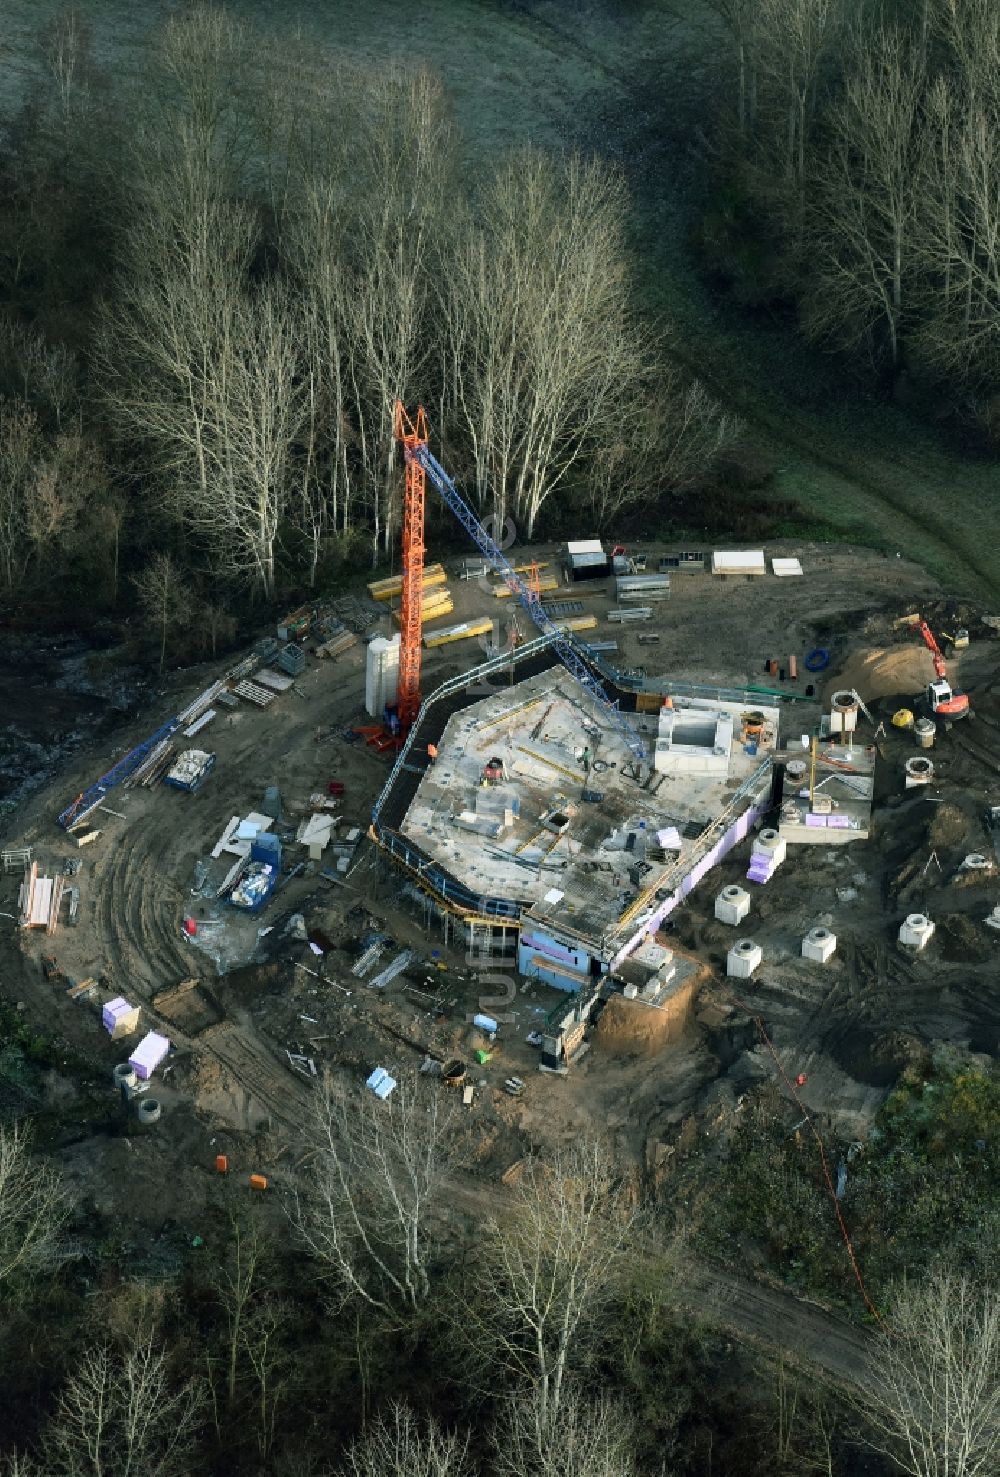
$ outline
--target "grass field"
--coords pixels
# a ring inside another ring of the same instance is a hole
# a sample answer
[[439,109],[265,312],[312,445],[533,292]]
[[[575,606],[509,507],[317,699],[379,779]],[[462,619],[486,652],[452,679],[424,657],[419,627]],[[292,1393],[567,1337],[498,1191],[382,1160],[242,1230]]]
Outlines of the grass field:
[[[632,184],[638,291],[651,312],[674,325],[673,348],[770,449],[778,466],[774,494],[797,500],[811,521],[854,540],[906,551],[957,592],[1000,599],[1000,477],[995,463],[962,458],[942,438],[891,407],[847,395],[824,358],[802,347],[787,327],[749,324],[698,276],[688,241],[691,188],[698,172],[693,150],[705,62],[716,42],[700,23],[700,0],[672,9],[679,22],[654,0],[426,0],[413,7],[388,0],[230,0],[230,9],[272,33],[298,26],[305,37],[373,69],[398,59],[435,68],[443,78],[471,164],[527,140],[545,147],[584,147],[618,159]],[[102,58],[119,73],[127,73],[137,45],[175,7],[166,0],[84,0]],[[6,0],[1,92],[8,98],[23,89],[35,65],[33,35],[63,0]]]

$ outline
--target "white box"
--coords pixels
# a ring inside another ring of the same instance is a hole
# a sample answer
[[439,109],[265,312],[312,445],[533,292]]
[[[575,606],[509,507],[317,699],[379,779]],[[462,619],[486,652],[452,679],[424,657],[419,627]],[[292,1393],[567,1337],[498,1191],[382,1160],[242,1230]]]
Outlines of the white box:
[[723,888],[716,898],[714,913],[716,919],[732,926],[738,926],[749,913],[751,904],[750,894],[744,889],[734,884]]
[[814,928],[803,938],[801,950],[802,957],[814,962],[825,963],[831,958],[836,950],[837,942],[836,936],[829,929],[820,926]]
[[762,948],[751,939],[741,939],[736,942],[729,951],[727,957],[727,976],[737,978],[750,978],[762,961]]

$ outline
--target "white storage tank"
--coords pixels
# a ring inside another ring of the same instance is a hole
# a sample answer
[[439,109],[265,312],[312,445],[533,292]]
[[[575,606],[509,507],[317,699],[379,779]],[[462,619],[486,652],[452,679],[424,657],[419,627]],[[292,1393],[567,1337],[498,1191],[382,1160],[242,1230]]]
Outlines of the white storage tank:
[[935,930],[935,925],[929,918],[921,914],[915,913],[907,916],[899,929],[898,940],[903,947],[915,951],[920,951],[925,948]]
[[749,912],[751,904],[750,894],[744,889],[736,885],[729,885],[721,890],[715,900],[715,919],[733,926],[739,925]]
[[803,938],[801,952],[803,958],[816,962],[825,963],[830,959],[836,950],[837,942],[835,934],[829,929],[824,926],[816,926]]
[[365,707],[370,716],[381,719],[386,707],[395,703],[397,696],[400,653],[400,635],[397,633],[390,638],[379,636],[372,639],[367,648]]
[[727,976],[737,978],[750,978],[762,961],[762,948],[750,939],[741,939],[736,942],[729,951],[727,957]]

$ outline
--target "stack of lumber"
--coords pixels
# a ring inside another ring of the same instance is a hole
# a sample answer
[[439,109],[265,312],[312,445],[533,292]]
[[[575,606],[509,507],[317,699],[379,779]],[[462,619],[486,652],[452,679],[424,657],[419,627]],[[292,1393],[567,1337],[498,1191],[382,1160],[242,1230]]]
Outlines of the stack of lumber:
[[[450,592],[446,585],[426,590],[423,596],[421,608],[421,623],[450,614],[454,608]],[[393,619],[397,625],[400,624],[400,613],[398,609],[393,611]]]
[[[560,588],[560,581],[554,576],[544,576],[538,580],[538,589],[540,593],[554,590]],[[512,592],[509,586],[502,583],[493,589],[494,597],[498,599],[506,599],[511,597]]]
[[[399,597],[402,592],[402,575],[400,574],[369,583],[367,588],[373,600],[384,601]],[[438,563],[424,568],[422,584],[424,591],[447,582],[447,575],[442,565]]]
[[32,862],[26,872],[19,892],[20,926],[31,928],[44,927],[49,934],[55,932],[65,883],[62,875],[52,878],[39,875],[37,862]]
[[330,636],[320,645],[315,648],[315,655],[319,658],[334,658],[356,645],[358,639],[356,634],[344,628],[342,628]]
[[598,623],[595,615],[575,616],[556,620],[552,623],[563,631],[577,631],[595,629]]
[[492,632],[493,622],[487,617],[453,626],[425,632],[423,636],[423,645],[428,648],[433,648],[456,641],[472,638]]
[[123,788],[129,789],[137,785],[150,788],[171,766],[175,752],[175,745],[165,738],[154,747],[139,766],[123,782]]

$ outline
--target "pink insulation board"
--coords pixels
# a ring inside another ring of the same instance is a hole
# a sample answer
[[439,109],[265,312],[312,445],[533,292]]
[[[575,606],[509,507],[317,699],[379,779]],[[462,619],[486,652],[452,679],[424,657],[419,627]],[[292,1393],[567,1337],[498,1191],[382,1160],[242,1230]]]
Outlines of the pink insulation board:
[[150,1030],[146,1035],[129,1058],[129,1063],[141,1080],[147,1080],[167,1054],[171,1046],[168,1038]]

